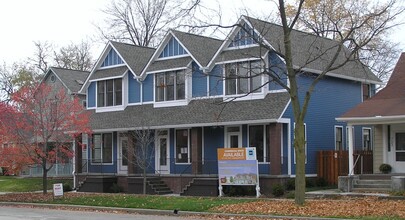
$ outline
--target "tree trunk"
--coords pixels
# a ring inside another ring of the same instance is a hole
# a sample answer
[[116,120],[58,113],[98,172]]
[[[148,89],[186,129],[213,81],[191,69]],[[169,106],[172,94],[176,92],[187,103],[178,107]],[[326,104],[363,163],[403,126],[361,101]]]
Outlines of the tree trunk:
[[146,195],[146,185],[147,181],[146,174],[146,168],[143,168],[143,194]]
[[305,191],[306,187],[305,176],[305,129],[304,124],[302,121],[298,121],[295,126],[294,136],[294,143],[296,159],[296,167],[295,174],[296,172],[295,185],[295,203],[299,205],[303,205],[305,201]]
[[46,167],[47,163],[46,164],[46,159],[43,159],[42,163],[43,173],[43,178],[42,176],[43,180],[42,178],[43,182],[43,194],[47,194],[47,173],[48,171]]

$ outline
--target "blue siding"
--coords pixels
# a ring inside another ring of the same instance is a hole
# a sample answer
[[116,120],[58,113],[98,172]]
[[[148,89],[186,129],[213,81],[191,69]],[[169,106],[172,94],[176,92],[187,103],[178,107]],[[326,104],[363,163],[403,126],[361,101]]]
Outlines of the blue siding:
[[209,75],[209,95],[212,96],[223,95],[223,81],[222,72],[223,70],[222,65],[216,65],[213,69]]
[[[278,78],[282,77],[284,78],[283,81],[286,85],[287,83],[286,70],[284,62],[273,52],[270,52],[268,56],[269,66],[269,72],[274,75]],[[269,77],[270,82],[269,83],[269,90],[278,90],[283,88],[278,84],[279,83],[273,82],[271,77]]]
[[187,53],[185,50],[173,36],[166,45],[165,47],[159,56],[159,58],[175,56],[187,54]]
[[248,144],[248,126],[246,125],[242,125],[242,147],[246,147],[250,146]]
[[88,88],[87,95],[87,105],[89,108],[94,107],[96,107],[96,82],[92,82],[92,84],[91,82]]
[[143,82],[142,89],[143,87],[143,102],[147,102],[155,100],[154,99],[154,95],[153,97],[154,91],[153,84],[154,86],[153,79],[154,79],[153,74],[149,74],[145,79]]
[[107,56],[103,62],[101,66],[102,67],[110,66],[114,65],[123,64],[123,62],[122,60],[114,49],[110,49],[110,50]]
[[217,148],[223,148],[224,146],[224,127],[205,127],[204,130],[204,157],[203,174],[217,174],[218,172],[217,155]]
[[[320,150],[333,150],[335,146],[334,139],[334,125],[343,125],[336,122],[335,119],[358,104],[361,100],[361,85],[362,84],[346,80],[329,77],[327,77],[318,83],[312,96],[305,121],[307,128],[307,157],[306,174],[312,174],[316,173],[316,152]],[[300,86],[299,89],[299,95],[301,101],[305,92],[313,79],[309,76],[300,75],[297,80]],[[293,140],[294,119],[291,104],[289,105],[283,117],[291,118],[292,122],[291,129],[292,162],[294,158]],[[292,164],[292,172],[295,173],[295,165]]]
[[192,97],[202,97],[207,96],[207,76],[199,69],[198,65],[194,62],[193,61],[192,68],[193,71],[192,76]]
[[128,103],[139,103],[141,98],[140,95],[141,87],[139,82],[135,79],[134,78],[131,72],[129,72],[128,75]]
[[[257,37],[255,33],[254,34],[254,30],[245,23],[244,26],[243,24],[244,29],[241,28],[235,36],[231,43],[230,43],[229,47],[232,47],[241,46],[254,44],[255,42],[253,39]],[[243,30],[246,29],[247,31]]]

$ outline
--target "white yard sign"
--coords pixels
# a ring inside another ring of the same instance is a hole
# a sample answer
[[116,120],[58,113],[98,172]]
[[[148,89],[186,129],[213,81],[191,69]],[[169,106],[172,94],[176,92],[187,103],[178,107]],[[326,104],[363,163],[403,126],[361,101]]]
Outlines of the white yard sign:
[[54,197],[63,196],[63,184],[61,183],[55,183],[57,184],[53,184],[53,193]]

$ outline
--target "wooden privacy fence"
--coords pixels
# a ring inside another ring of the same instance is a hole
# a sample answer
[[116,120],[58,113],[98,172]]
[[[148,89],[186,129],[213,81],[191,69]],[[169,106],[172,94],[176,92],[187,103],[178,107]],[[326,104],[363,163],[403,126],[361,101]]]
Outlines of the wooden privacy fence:
[[[349,172],[349,168],[348,151],[339,151],[330,150],[326,151],[317,151],[317,173],[318,177],[323,178],[331,185],[337,185],[338,181],[338,176],[346,176]],[[369,174],[373,173],[373,156],[372,151],[355,150],[353,156],[354,154],[354,160],[355,166],[352,174]]]

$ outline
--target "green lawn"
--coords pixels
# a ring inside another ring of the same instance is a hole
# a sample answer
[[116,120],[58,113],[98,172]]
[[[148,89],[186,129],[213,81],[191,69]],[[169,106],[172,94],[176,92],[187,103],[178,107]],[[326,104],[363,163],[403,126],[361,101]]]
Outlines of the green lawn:
[[[0,192],[29,192],[38,191],[42,190],[42,178],[24,178],[12,176],[0,176]],[[48,179],[48,189],[52,189],[52,184],[55,183],[69,183],[72,187],[72,180],[66,180]]]
[[209,211],[210,208],[226,204],[232,204],[248,202],[252,201],[252,199],[223,198],[197,197],[183,197],[161,196],[153,196],[149,195],[145,196],[122,194],[107,194],[103,195],[96,195],[62,199],[54,200],[53,203],[78,205],[99,206],[113,207],[130,208],[152,209],[171,210],[193,211],[200,212]]

